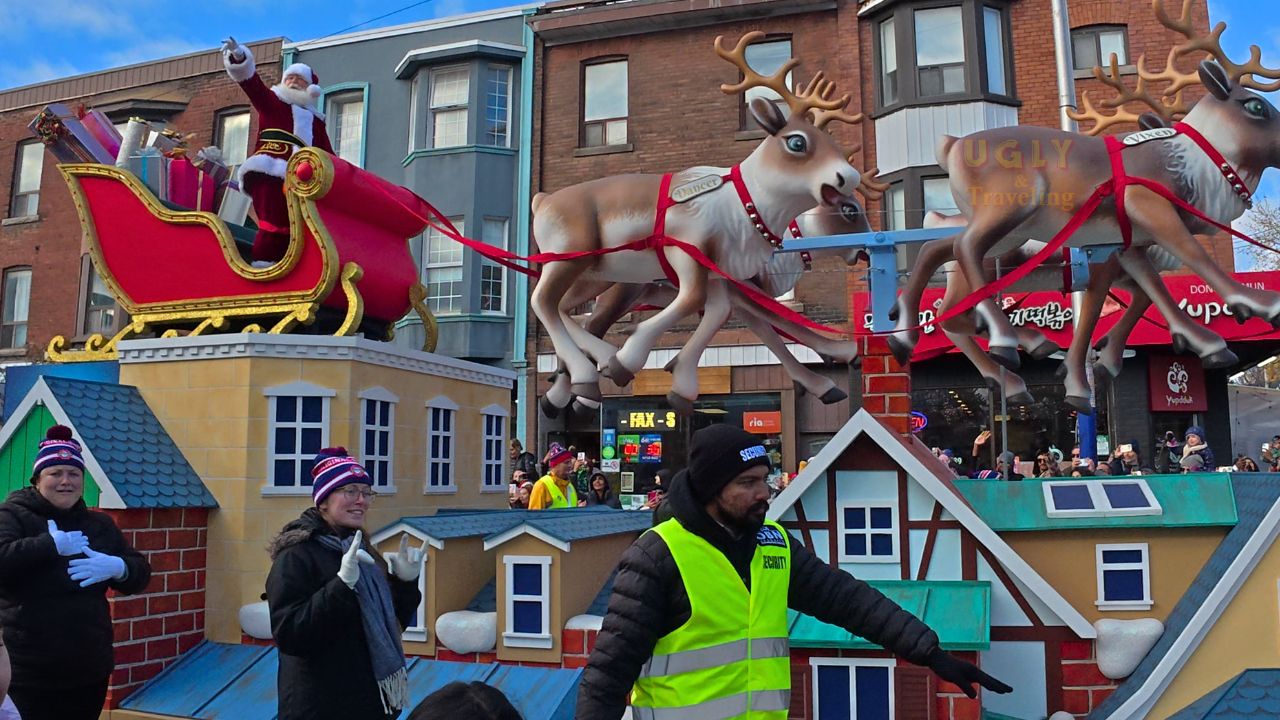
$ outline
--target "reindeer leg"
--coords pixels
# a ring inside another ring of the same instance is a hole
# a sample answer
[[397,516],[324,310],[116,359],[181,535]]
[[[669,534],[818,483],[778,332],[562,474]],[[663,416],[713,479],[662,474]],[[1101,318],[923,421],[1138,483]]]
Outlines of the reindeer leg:
[[585,327],[592,335],[602,338],[613,325],[635,305],[651,286],[617,283],[599,295],[594,309]]
[[539,399],[539,405],[544,415],[550,418],[556,418],[563,408],[567,407],[574,399],[569,374],[561,368],[553,378],[551,387]]
[[[985,282],[986,272],[983,261],[987,251],[1037,210],[1034,206],[1020,207],[989,207],[983,206],[973,217],[963,236],[954,243],[957,262],[971,288],[978,288]],[[1016,370],[1020,364],[1017,348],[1018,339],[1012,326],[1008,319],[991,298],[986,298],[974,308],[980,327],[985,329],[989,338],[988,354],[997,362],[1009,369]]]
[[1034,403],[1035,399],[1018,373],[1008,370],[996,363],[982,349],[972,334],[952,332],[944,328],[943,331],[946,336],[971,362],[983,377],[989,389],[1001,391],[1009,403],[1016,405],[1029,405]]
[[931,278],[945,263],[954,259],[954,239],[944,238],[923,243],[920,252],[894,307],[890,314],[895,321],[895,331],[886,337],[887,344],[895,357],[902,364],[908,363],[920,336],[920,329],[909,329],[919,323],[920,307],[924,292]]
[[[586,269],[588,263],[581,261],[561,261],[545,264],[541,275],[532,292],[530,302],[531,308],[542,323],[550,338],[558,358],[563,362],[568,372],[572,390],[574,394],[599,400],[598,373],[593,363],[574,342],[567,325],[573,322],[566,309],[560,307],[561,301],[569,291],[577,277]],[[548,402],[555,402],[557,398],[549,398]]]
[[[809,369],[792,354],[770,323],[751,313],[742,313],[741,317],[764,345],[774,353],[789,376],[807,392],[817,397],[825,404],[832,404],[847,398],[847,393],[837,387],[834,381]],[[735,298],[733,302],[736,310],[739,301]]]
[[1081,414],[1092,414],[1091,389],[1088,383],[1086,364],[1093,334],[1097,326],[1108,291],[1120,271],[1119,260],[1110,259],[1105,263],[1091,267],[1089,282],[1079,309],[1079,315],[1075,317],[1073,335],[1063,366],[1065,370],[1064,388],[1066,405]]
[[1019,344],[1034,360],[1042,360],[1061,350],[1060,346],[1038,330],[1027,327],[1016,327],[1015,332]]
[[1095,347],[1098,351],[1095,361],[1094,370],[1095,377],[1114,379],[1118,377],[1123,367],[1123,353],[1129,337],[1152,302],[1149,296],[1136,285],[1131,290],[1131,301],[1124,311],[1120,319],[1098,342]]
[[693,411],[693,402],[698,396],[697,364],[703,352],[731,314],[726,282],[712,279],[708,284],[703,315],[696,329],[668,366],[672,374],[672,387],[667,396],[669,404],[682,415],[691,415]]
[[1120,254],[1119,261],[1125,271],[1158,309],[1167,320],[1175,352],[1190,350],[1200,356],[1206,368],[1225,367],[1236,363],[1239,359],[1228,347],[1224,339],[1201,324],[1190,319],[1172,297],[1143,249],[1131,249]]
[[639,323],[634,333],[609,362],[609,373],[614,382],[620,385],[629,384],[638,370],[643,367],[649,353],[664,333],[681,320],[702,308],[706,300],[708,277],[705,269],[685,253],[672,251],[668,255],[668,261],[678,278],[679,288],[671,303],[651,317]]
[[846,364],[854,362],[858,356],[857,341],[834,340],[808,328],[769,314],[735,289],[731,289],[730,296],[735,312],[739,312],[740,316],[753,318],[764,322],[773,328],[787,334],[797,342],[811,349],[820,355],[833,361]]

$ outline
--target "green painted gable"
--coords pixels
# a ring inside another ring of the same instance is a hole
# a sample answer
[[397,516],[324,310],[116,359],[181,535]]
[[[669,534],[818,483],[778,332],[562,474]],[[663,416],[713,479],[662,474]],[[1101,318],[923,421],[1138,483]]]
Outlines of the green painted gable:
[[[1013,482],[997,480],[957,480],[954,484],[984,522],[997,531],[1026,531],[1060,529],[1160,527],[1233,526],[1238,522],[1231,473],[1214,473],[1142,476],[1162,509],[1162,514],[1155,515],[1050,518],[1047,514],[1044,497],[1044,481],[1035,479]],[[1091,480],[1127,479],[1124,475],[1113,478],[1087,478]],[[1070,481],[1072,478],[1054,478],[1053,481]]]
[[[869,584],[931,627],[938,634],[941,647],[947,650],[987,650],[990,645],[990,611],[991,583],[986,581],[906,581],[872,580]],[[788,613],[790,642],[793,647],[810,648],[881,649],[877,645],[836,626],[825,623],[810,616],[789,609]]]
[[[36,403],[22,421],[8,441],[0,450],[0,490],[5,498],[12,492],[27,486],[31,476],[31,472],[38,446],[50,426],[58,424],[46,406]],[[98,507],[100,490],[90,473],[86,470],[85,477],[84,500],[89,507]]]

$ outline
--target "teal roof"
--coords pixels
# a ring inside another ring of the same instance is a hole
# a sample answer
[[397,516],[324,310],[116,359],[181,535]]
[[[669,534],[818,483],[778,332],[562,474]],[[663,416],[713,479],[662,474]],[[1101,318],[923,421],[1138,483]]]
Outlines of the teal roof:
[[[1204,473],[1181,475],[1150,475],[1138,477],[1088,478],[1076,480],[1144,480],[1162,509],[1161,514],[1151,515],[1049,518],[1046,511],[1043,485],[1050,480],[1029,479],[1019,482],[995,480],[956,480],[955,486],[983,520],[995,531],[1027,531],[1077,528],[1235,526],[1238,517],[1232,486],[1232,475],[1228,473]],[[1054,478],[1053,482],[1073,480],[1071,478]]]
[[[939,636],[941,647],[947,650],[986,650],[990,644],[990,611],[991,583],[984,581],[877,581],[869,581],[869,584],[931,627]],[[807,648],[878,649],[881,647],[842,629],[790,609],[789,614],[790,641],[794,647]]]
[[105,473],[106,479],[120,496],[126,508],[217,508],[217,502],[152,411],[136,387],[49,376],[44,376],[44,380],[86,447]]

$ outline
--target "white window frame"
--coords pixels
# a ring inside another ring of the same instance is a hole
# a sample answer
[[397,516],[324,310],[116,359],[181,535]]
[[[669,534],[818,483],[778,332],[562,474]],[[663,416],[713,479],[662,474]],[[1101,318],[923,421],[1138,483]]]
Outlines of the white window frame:
[[[357,396],[359,401],[360,461],[374,482],[374,487],[380,495],[396,493],[394,454],[395,456],[395,423],[396,407],[400,398],[384,388],[379,386],[361,391]],[[364,402],[388,402],[388,426],[369,425],[366,420],[367,416]],[[366,446],[366,433],[369,430],[388,433],[386,455],[374,453],[372,448]],[[387,462],[386,483],[381,485],[376,483],[377,475],[370,462]]]
[[[898,499],[885,499],[883,500],[865,500],[842,502],[837,507],[838,516],[837,521],[839,562],[862,563],[899,563],[901,550]],[[891,556],[879,556],[871,554],[871,535],[876,534],[884,534],[883,530],[870,528],[870,509],[889,507],[893,521],[890,532],[893,544],[893,552]],[[847,534],[861,534],[866,537],[867,556],[847,555],[845,548],[845,539]],[[845,510],[859,508],[867,510],[867,528],[845,528]]]
[[[456,460],[457,456],[457,429],[459,404],[445,396],[438,396],[426,402],[427,414],[427,444],[425,449],[426,461],[426,474],[424,478],[423,494],[453,494],[457,492]],[[432,467],[437,463],[447,466],[448,485],[431,486]],[[449,452],[447,456],[438,457],[432,456],[431,441],[433,437],[448,438]],[[433,409],[451,413],[448,431],[437,430],[432,422]]]
[[[548,556],[529,556],[509,555],[503,557],[505,578],[505,595],[503,599],[505,614],[503,641],[507,647],[549,649],[554,646],[554,639],[550,631],[551,588],[550,569],[552,558]],[[533,601],[541,603],[543,633],[517,633],[514,629],[514,605],[515,601]],[[524,595],[517,596],[513,590],[514,565],[541,565],[542,594],[538,596]]]
[[[0,337],[5,328],[15,328],[9,332],[10,337],[0,346],[0,350],[25,350],[30,340],[31,301],[34,273],[31,265],[16,265],[0,270]],[[15,296],[12,308],[6,301],[10,291],[10,283],[17,283],[16,278],[21,274],[25,274],[25,293],[19,301]],[[20,326],[22,330],[22,342],[17,342],[17,330]],[[5,314],[13,313],[13,318],[6,320]]]
[[[481,258],[480,287],[480,302],[479,307],[482,314],[491,315],[505,315],[507,304],[507,268],[487,258]],[[481,237],[482,241],[505,250],[509,247],[510,218],[486,217],[482,221],[482,230]],[[486,280],[484,276],[485,272],[494,269],[499,273],[499,290],[501,294],[501,302],[498,310],[484,310],[485,288]],[[485,228],[491,222],[502,222],[501,245],[490,243],[484,232]]]
[[[1149,545],[1145,543],[1125,543],[1121,544],[1096,544],[1096,566],[1097,598],[1095,605],[1101,610],[1119,611],[1123,610],[1138,611],[1150,610],[1153,605],[1151,594],[1151,574]],[[1106,600],[1105,593],[1104,575],[1106,570],[1124,571],[1141,570],[1143,579],[1143,598],[1139,600]],[[1137,563],[1115,563],[1103,565],[1103,551],[1141,551],[1142,559]]]
[[[579,121],[580,144],[581,148],[610,147],[626,146],[632,139],[629,120],[630,106],[630,74],[629,57],[615,57],[608,59],[583,61]],[[623,115],[619,116],[586,119],[586,109],[589,90],[587,77],[589,68],[622,63],[627,73],[626,88],[626,107]],[[617,143],[609,143],[609,124],[623,122],[623,139]],[[588,140],[588,127],[597,125],[601,126],[601,143],[592,145]]]
[[[426,588],[427,566],[430,555],[428,543],[421,541],[422,559],[422,566],[419,573],[417,584],[421,599],[414,612],[414,620],[412,624],[405,628],[402,634],[402,639],[417,642],[427,642],[430,636],[426,621],[427,598]],[[409,537],[409,544],[411,548],[417,546],[420,541],[411,534],[406,533]],[[391,558],[396,552],[384,552],[383,557],[389,568],[391,564]],[[395,541],[399,542],[398,536]]]
[[[481,410],[482,454],[482,466],[480,490],[483,493],[503,493],[508,491],[508,477],[505,473],[505,462],[507,458],[507,449],[506,432],[510,414],[506,408],[496,404],[491,404]],[[486,482],[490,470],[496,466],[496,483],[491,485]],[[498,430],[498,434],[490,434],[488,426],[490,418],[494,419]],[[489,455],[490,447],[497,447],[497,455],[493,459]]]
[[[1091,478],[1074,478],[1043,482],[1042,487],[1046,516],[1050,518],[1097,517],[1113,517],[1161,515],[1163,510],[1145,479],[1130,476],[1107,480]],[[1143,492],[1150,506],[1146,508],[1112,508],[1103,486],[1117,484],[1137,484]],[[1053,488],[1065,485],[1084,485],[1088,488],[1094,507],[1090,509],[1057,509],[1052,492]]]
[[[328,447],[331,427],[331,402],[337,391],[301,381],[264,389],[263,394],[268,400],[268,427],[266,471],[263,475],[267,481],[260,490],[263,496],[275,495],[294,496],[311,494],[311,484],[303,485],[279,486],[274,484],[274,470],[276,460],[289,460],[301,463],[310,463],[316,454],[301,452],[301,430],[319,428],[321,432],[320,448]],[[291,427],[298,432],[297,452],[278,456],[275,449],[276,430],[283,426]],[[322,407],[321,423],[303,422],[302,417],[302,398],[317,397],[321,399]],[[281,423],[276,420],[278,403],[286,399],[297,402],[297,411],[295,422]]]
[[[467,294],[464,258],[461,248],[455,241],[432,227],[425,232],[423,252],[424,284],[427,290],[426,304],[435,315],[446,315],[459,314],[464,311]],[[430,274],[432,270],[454,269],[459,269],[458,295],[449,294],[450,304],[454,304],[453,298],[457,298],[455,307],[448,309],[442,309],[438,306],[441,296],[432,294]],[[441,241],[455,246],[458,251],[458,260],[454,262],[431,262],[431,252],[433,237],[439,237]],[[461,216],[448,219],[461,235],[465,235],[465,220]]]
[[407,146],[410,153],[416,150],[418,145],[417,141],[418,119],[419,110],[418,105],[420,91],[421,75],[414,75],[413,79],[410,83],[410,97],[409,106],[410,110],[408,122],[408,142]]
[[[342,157],[358,167],[363,167],[366,138],[367,100],[366,93],[362,88],[348,88],[337,89],[324,98],[326,124],[333,126],[334,134],[330,139],[335,151],[333,155],[341,158],[344,151],[355,158]],[[340,111],[342,107],[356,102],[360,104],[359,120],[360,124],[358,137],[353,139],[354,148],[350,148],[345,145],[341,136],[342,132],[345,128],[341,126],[341,115]]]
[[[809,662],[811,669],[811,695],[813,702],[813,718],[820,718],[818,705],[819,701],[818,668],[822,666],[849,668],[855,674],[858,667],[879,668],[886,668],[888,676],[888,691],[889,717],[894,719],[896,710],[895,706],[896,660],[890,659],[811,657]],[[856,674],[850,680],[850,707],[855,719],[857,715]]]
[[[485,66],[484,87],[484,108],[485,112],[483,130],[483,137],[479,138],[479,144],[495,147],[511,147],[512,95],[512,84],[514,76],[512,65],[491,64]],[[490,86],[492,79],[491,75],[495,72],[506,72],[506,101],[505,136],[503,142],[496,144],[489,141],[489,131],[488,127],[491,91]]]
[[250,143],[252,139],[251,134],[252,123],[251,108],[244,106],[233,106],[219,111],[216,116],[215,123],[215,137],[217,146],[225,152],[229,143],[227,137],[227,124],[230,119],[243,116],[248,124],[246,128],[242,157],[238,163],[230,162],[231,158],[229,154],[223,156],[229,168],[237,168],[248,158],[251,153]]
[[[29,139],[17,143],[14,156],[15,161],[12,179],[10,201],[6,218],[34,218],[39,216],[39,199],[42,182],[44,155],[44,147],[38,139]],[[35,189],[19,191],[25,162],[29,148],[34,156],[35,169],[34,174]],[[13,214],[19,199],[23,198],[23,204],[27,206],[29,197],[34,199],[31,203],[33,207],[24,208],[28,211],[20,215]]]
[[[430,143],[431,148],[443,148],[462,147],[468,145],[469,123],[469,103],[471,88],[470,65],[451,65],[432,69],[429,75],[429,84],[427,90],[427,100],[429,117]],[[467,85],[466,100],[462,103],[436,106],[434,88],[438,77],[442,74],[460,71],[466,76]],[[437,143],[437,113],[457,113],[460,112],[463,119],[462,126],[462,138],[460,143],[441,144]]]

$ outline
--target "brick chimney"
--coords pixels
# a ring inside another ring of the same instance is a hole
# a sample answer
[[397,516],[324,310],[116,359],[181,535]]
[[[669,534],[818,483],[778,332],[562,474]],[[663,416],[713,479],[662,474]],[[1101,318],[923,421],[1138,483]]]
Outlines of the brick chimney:
[[911,388],[910,366],[901,364],[893,357],[883,336],[866,336],[859,339],[859,349],[861,361],[862,397],[862,407],[903,435],[910,435]]

